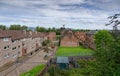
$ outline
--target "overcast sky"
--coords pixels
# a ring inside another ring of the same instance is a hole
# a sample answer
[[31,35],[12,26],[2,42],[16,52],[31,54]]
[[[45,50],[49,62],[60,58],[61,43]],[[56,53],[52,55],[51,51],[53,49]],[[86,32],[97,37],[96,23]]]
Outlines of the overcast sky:
[[11,24],[18,24],[30,26],[35,27],[39,25],[40,26],[47,27],[58,27],[56,28],[62,27],[63,23],[64,24],[69,28],[84,29],[111,29],[111,27],[109,26],[105,26],[106,23],[108,23],[108,21],[107,17],[115,14],[120,12],[120,0],[0,0],[0,24],[4,24],[8,26]]

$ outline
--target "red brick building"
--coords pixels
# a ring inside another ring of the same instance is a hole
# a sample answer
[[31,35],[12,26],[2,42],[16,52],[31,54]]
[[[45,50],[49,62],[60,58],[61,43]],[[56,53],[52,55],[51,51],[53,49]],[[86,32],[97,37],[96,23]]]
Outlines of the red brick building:
[[94,36],[94,34],[98,31],[93,30],[88,32],[87,31],[86,36],[85,43],[88,48],[95,49]]
[[48,35],[48,39],[52,41],[55,41],[56,39],[56,33],[54,32],[49,32]]
[[77,38],[74,33],[70,30],[67,30],[63,33],[62,33],[61,37],[60,46],[75,47],[79,46],[79,42]]
[[79,31],[75,32],[71,31],[73,30],[62,28],[61,31],[62,29],[61,33],[60,46],[64,46],[67,47],[65,46],[69,47],[67,46],[72,47],[76,47],[82,45],[89,48],[94,49],[95,49],[94,38],[94,34],[96,31],[82,32]]
[[84,32],[76,31],[78,32],[74,32],[74,33],[78,40],[80,44],[84,44],[86,39],[86,33]]
[[42,47],[42,43],[45,39],[46,40],[47,35],[46,35],[43,33],[34,32],[30,31],[29,32],[20,30],[0,30],[0,67],[7,63],[16,61],[18,58],[19,57],[23,56],[24,55],[31,54],[41,47]]

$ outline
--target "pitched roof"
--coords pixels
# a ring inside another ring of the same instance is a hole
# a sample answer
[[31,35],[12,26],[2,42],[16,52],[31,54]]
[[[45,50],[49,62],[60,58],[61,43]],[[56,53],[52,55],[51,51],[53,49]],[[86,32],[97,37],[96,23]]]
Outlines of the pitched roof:
[[23,31],[19,30],[0,30],[0,37],[11,37],[12,40],[19,39],[27,37],[27,33],[26,35]]
[[85,34],[93,35],[98,31],[96,30],[92,30],[88,32]]
[[68,29],[70,30],[65,30],[61,35],[61,39],[65,37],[65,36],[69,36],[69,37],[73,35],[73,34],[72,30]]
[[57,63],[69,63],[69,61],[68,57],[57,57]]
[[8,34],[9,32],[8,31],[0,30],[0,37],[10,37],[12,35]]
[[12,40],[20,39],[24,38],[33,37],[33,38],[38,37],[44,37],[48,36],[48,33],[44,32],[35,32],[29,31],[29,32],[21,30],[0,30],[0,37],[11,37]]
[[48,33],[46,32],[38,32],[38,35],[41,37],[47,37],[48,35]]

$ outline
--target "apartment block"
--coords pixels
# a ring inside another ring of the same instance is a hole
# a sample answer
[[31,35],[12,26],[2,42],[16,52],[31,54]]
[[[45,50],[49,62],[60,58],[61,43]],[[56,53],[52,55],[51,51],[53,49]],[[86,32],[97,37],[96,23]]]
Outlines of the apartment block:
[[7,63],[16,61],[17,58],[28,54],[31,54],[36,50],[42,46],[42,42],[47,39],[47,34],[36,32],[34,32],[30,31],[30,32],[18,30],[0,30],[0,66],[2,66]]

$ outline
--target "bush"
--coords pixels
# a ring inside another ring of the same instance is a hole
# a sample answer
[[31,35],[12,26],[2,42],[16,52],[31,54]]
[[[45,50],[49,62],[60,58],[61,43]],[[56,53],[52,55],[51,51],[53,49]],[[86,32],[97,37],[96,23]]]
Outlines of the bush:
[[58,67],[53,66],[55,65],[51,65],[48,70],[48,72],[50,75],[51,76],[58,76],[60,71],[60,68]]
[[46,40],[41,43],[43,44],[41,45],[46,46],[50,43],[52,42],[50,40]]

